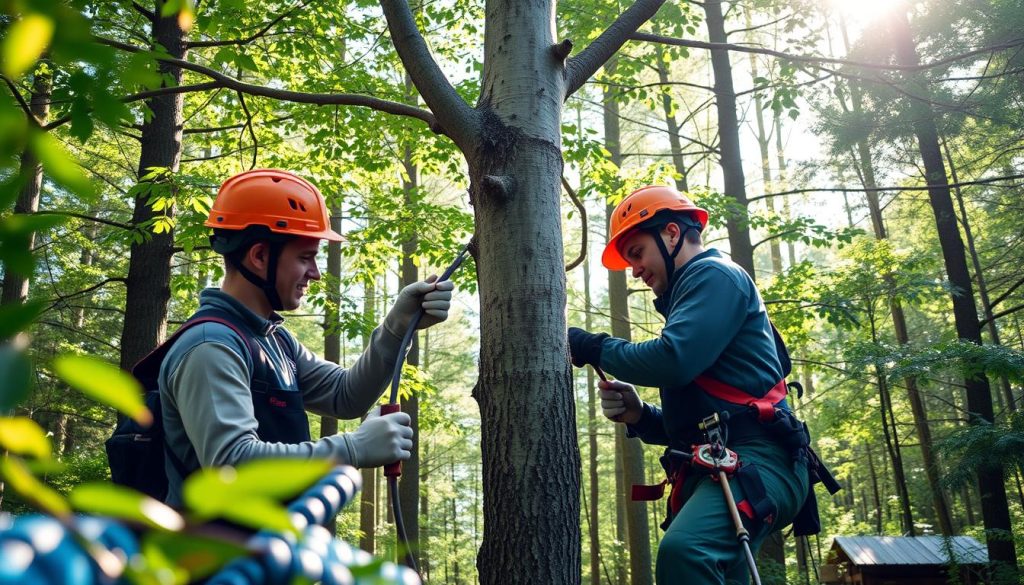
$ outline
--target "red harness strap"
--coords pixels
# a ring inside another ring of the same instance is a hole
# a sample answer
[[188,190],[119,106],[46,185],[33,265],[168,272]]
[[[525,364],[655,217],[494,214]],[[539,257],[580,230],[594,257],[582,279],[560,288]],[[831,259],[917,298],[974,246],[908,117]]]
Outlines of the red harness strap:
[[775,405],[786,397],[788,392],[785,379],[780,381],[761,398],[755,398],[746,392],[705,375],[700,375],[693,379],[695,383],[712,396],[729,403],[754,407],[758,411],[758,420],[764,423],[771,422],[774,418]]

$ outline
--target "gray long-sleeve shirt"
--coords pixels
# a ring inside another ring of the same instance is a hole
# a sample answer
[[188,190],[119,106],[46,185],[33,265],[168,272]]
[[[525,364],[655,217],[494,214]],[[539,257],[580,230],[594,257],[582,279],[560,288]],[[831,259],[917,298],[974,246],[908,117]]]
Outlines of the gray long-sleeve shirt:
[[[235,465],[250,459],[265,457],[330,458],[345,463],[355,463],[352,437],[342,434],[296,444],[263,442],[258,436],[250,386],[252,358],[244,340],[228,327],[219,323],[204,323],[190,328],[175,343],[162,364],[159,378],[165,433],[171,452],[189,469],[210,466]],[[205,289],[200,296],[200,309],[212,308],[231,313],[247,326],[271,362],[270,368],[278,379],[279,387],[300,392],[306,409],[317,414],[349,419],[361,416],[379,399],[385,389],[401,345],[401,339],[386,326],[378,327],[373,333],[367,349],[349,370],[318,358],[285,330],[283,335],[273,335],[284,320],[276,314],[269,320],[255,314],[236,299],[218,289]],[[168,504],[181,505],[181,478],[169,463],[167,469],[170,484]],[[294,356],[294,366],[286,356]],[[281,343],[291,344],[290,348],[281,347]]]

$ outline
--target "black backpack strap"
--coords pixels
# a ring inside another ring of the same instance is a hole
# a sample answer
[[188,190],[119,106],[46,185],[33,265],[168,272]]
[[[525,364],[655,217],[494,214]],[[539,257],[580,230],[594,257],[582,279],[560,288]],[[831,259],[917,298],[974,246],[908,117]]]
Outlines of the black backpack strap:
[[219,311],[202,311],[195,314],[180,327],[172,336],[142,359],[131,370],[134,377],[139,380],[145,389],[156,389],[158,385],[158,380],[160,368],[167,354],[173,345],[185,331],[197,325],[212,322],[224,325],[234,331],[244,342],[251,359],[255,360],[252,336],[246,333],[243,328],[230,319],[227,314]]
[[[175,333],[136,364],[132,369],[132,374],[143,386],[148,392],[158,392],[158,382],[160,369],[164,360],[175,342],[188,330],[195,326],[206,323],[219,323],[229,328],[237,334],[244,342],[251,359],[255,362],[255,354],[252,336],[232,320],[229,315],[221,311],[211,310],[204,310],[196,313],[180,327]],[[185,463],[172,451],[164,436],[163,445],[165,455],[181,478],[186,478],[190,473]]]

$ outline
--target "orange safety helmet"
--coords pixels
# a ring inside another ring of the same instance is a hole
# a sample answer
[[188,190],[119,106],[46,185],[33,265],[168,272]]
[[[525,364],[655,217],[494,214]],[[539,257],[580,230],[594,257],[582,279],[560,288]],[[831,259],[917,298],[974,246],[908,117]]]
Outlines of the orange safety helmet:
[[234,175],[222,184],[205,225],[217,229],[241,231],[251,226],[264,226],[274,233],[323,239],[331,241],[343,241],[344,237],[331,229],[329,216],[324,198],[314,185],[290,172],[273,169],[256,169]]
[[694,205],[687,197],[674,188],[666,186],[646,186],[632,192],[617,205],[610,219],[610,237],[602,256],[602,264],[610,270],[624,270],[630,266],[619,250],[619,246],[624,236],[648,223],[660,212],[669,210],[673,211],[690,212],[702,228],[707,226],[708,216],[707,211]]

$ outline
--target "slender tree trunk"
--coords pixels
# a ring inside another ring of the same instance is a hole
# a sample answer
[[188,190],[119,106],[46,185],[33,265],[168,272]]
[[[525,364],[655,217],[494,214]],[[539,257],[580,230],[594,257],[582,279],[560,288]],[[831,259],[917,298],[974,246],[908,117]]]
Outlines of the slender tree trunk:
[[[363,489],[360,496],[360,548],[371,553],[375,553],[376,528],[377,524],[378,498],[377,482],[378,476],[377,468],[363,468],[361,472],[363,480]],[[368,275],[364,282],[364,294],[363,315],[364,323],[376,323],[376,288],[374,278]],[[364,333],[362,341],[364,351],[369,344],[369,333]]]
[[[407,535],[410,543],[418,543],[420,538],[418,508],[420,492],[419,478],[420,472],[419,444],[421,437],[418,425],[419,405],[417,394],[413,394],[401,400],[402,410],[410,416],[414,436],[410,459],[403,463],[403,474],[399,482],[399,493],[402,514]],[[419,280],[418,271],[415,260],[418,243],[418,235],[414,233],[402,245],[400,289]],[[405,175],[403,182],[403,193],[406,206],[411,207],[418,194],[418,169],[413,160],[411,147],[406,145],[403,160]],[[419,335],[415,334],[406,361],[410,366],[419,368]],[[419,547],[414,544],[413,554],[418,566],[420,561]],[[407,79],[406,91],[411,91],[411,81]]]
[[511,8],[487,1],[483,77],[478,111],[482,127],[474,151],[466,153],[470,177],[470,199],[475,212],[475,253],[481,310],[480,377],[473,394],[480,406],[481,420],[485,530],[477,561],[481,584],[563,583],[573,585],[580,583],[580,456],[576,433],[575,403],[565,333],[566,284],[561,227],[561,109],[566,87],[564,63],[554,57],[554,2],[545,0]]
[[[646,505],[642,502],[633,502],[629,496],[632,485],[645,483],[645,478],[642,446],[639,440],[626,438],[624,425],[615,425],[615,432],[621,442],[621,450],[623,466],[621,504],[626,513],[626,539],[632,585],[650,585],[653,581],[649,526],[646,514]],[[625,271],[609,271],[609,299],[612,317],[612,336],[626,340],[631,340]],[[611,161],[619,168],[622,164],[618,105],[606,89],[604,104],[605,148],[609,151]],[[614,71],[615,61],[609,61],[605,66],[606,70]],[[606,211],[609,223],[613,207],[607,206]]]
[[[957,186],[953,191],[956,197],[968,250],[974,271],[986,324],[992,345],[1001,345],[1000,337],[996,321],[994,317],[989,297],[987,284],[978,254],[961,188]],[[1001,391],[1007,407],[1011,412],[1017,410],[1010,382],[1008,377],[1005,373],[999,376]],[[956,167],[947,144],[944,140],[942,144],[945,156],[948,163],[952,180],[955,185],[960,183]]]
[[869,474],[872,490],[873,501],[875,509],[875,533],[879,535],[883,534],[882,521],[883,516],[882,503],[879,486],[878,477],[874,461],[874,458],[870,442],[866,442],[865,446],[867,457]]
[[[14,214],[31,214],[38,211],[43,179],[43,170],[41,164],[30,149],[26,148],[20,158],[20,173],[24,182],[14,206]],[[0,294],[0,306],[15,303],[24,303],[28,296],[31,273],[23,274],[12,268],[10,264],[6,264],[2,290]],[[40,71],[35,74],[30,99],[30,111],[42,124],[47,121],[52,90],[52,75]],[[16,241],[12,238],[5,242],[6,246],[17,246],[27,253],[31,253],[35,244],[35,233],[31,232],[23,241]]]
[[[775,138],[776,153],[778,169],[777,186],[784,190],[787,186],[787,166],[784,151],[784,145],[782,136],[783,130],[782,118],[776,111],[773,115],[773,123]],[[783,198],[783,207],[782,212],[783,218],[788,222],[792,216],[790,195],[785,195]],[[796,262],[795,242],[789,241],[787,245],[788,259],[790,267],[794,266]]]
[[[124,320],[120,343],[120,367],[128,370],[163,340],[166,332],[168,303],[170,298],[171,259],[173,254],[173,229],[160,233],[147,234],[145,241],[132,243],[130,255]],[[143,125],[141,135],[141,150],[138,171],[139,178],[149,173],[151,168],[161,168],[172,174],[178,172],[182,150],[183,112],[184,93],[157,96],[146,101],[146,106],[151,113]],[[172,57],[184,59],[186,53],[185,34],[181,28],[176,13],[166,17],[161,16],[164,0],[156,0],[151,39]],[[136,226],[144,224],[156,216],[148,201],[150,194],[145,192],[135,198],[132,224]],[[181,85],[183,71],[178,67],[161,62],[159,69],[169,85]],[[174,209],[168,208],[164,212],[171,216]]]
[[[327,244],[327,269],[328,283],[326,289],[327,302],[325,306],[324,327],[324,359],[338,364],[342,363],[341,349],[342,337],[339,328],[340,320],[339,307],[341,292],[340,278],[341,274],[341,243],[332,241]],[[338,419],[330,416],[321,416],[320,421],[321,425],[320,438],[332,436],[338,433]],[[340,234],[342,221],[342,212],[339,205],[333,205],[331,209],[330,227]],[[332,534],[336,533],[337,524],[336,519],[332,519],[326,527]]]
[[[666,90],[662,95],[662,105],[667,128],[672,162],[677,175],[675,181],[677,189],[684,192],[688,191],[688,185],[687,170],[682,149],[680,137],[680,127],[676,118],[671,95]],[[659,80],[663,87],[667,87],[669,81],[668,66],[663,57],[664,50],[659,43],[654,45]]]
[[[588,431],[589,509],[589,531],[590,579],[591,585],[600,585],[600,568],[599,507],[600,494],[598,473],[597,410],[596,404],[597,396],[594,373],[592,368],[586,368],[587,392]],[[591,302],[590,279],[590,263],[589,254],[584,257],[583,268],[585,308],[585,328],[588,332],[593,330],[592,316],[593,308]]]
[[[714,86],[718,116],[719,144],[724,183],[724,194],[736,200],[737,212],[729,214],[726,221],[729,237],[731,258],[748,272],[751,277],[755,277],[753,253],[747,218],[747,199],[741,153],[735,93],[728,50],[711,50],[711,58],[714,75]],[[728,43],[721,0],[705,0],[704,7],[710,42]]]
[[[762,179],[762,192],[768,192],[773,186],[771,174],[769,147],[770,138],[766,130],[764,115],[764,101],[761,92],[754,92],[754,110],[757,132],[757,140],[759,148]],[[780,242],[778,238],[772,238],[769,242],[771,263],[774,274],[780,274],[783,270],[783,263]],[[755,78],[759,77],[759,68],[756,54],[750,53],[749,58],[752,76]],[[775,198],[769,197],[764,200],[770,215],[775,216]],[[752,29],[752,21],[750,11],[745,11],[747,29]]]
[[[947,274],[953,291],[952,300],[954,318],[958,338],[981,346],[981,334],[974,294],[950,193],[949,186],[942,158],[934,116],[928,104],[909,100],[906,105],[914,114],[914,127],[929,187],[929,198],[934,214]],[[1001,565],[1000,569],[1016,573],[1017,563],[1002,469],[983,468],[978,471],[978,482],[990,561]],[[984,375],[972,375],[966,379],[968,409],[975,421],[983,424],[993,422],[992,398],[988,378]],[[920,64],[906,12],[899,11],[892,20],[891,36],[896,46],[897,59],[901,65],[914,66]],[[914,83],[914,94],[924,96],[929,95],[927,85]]]

